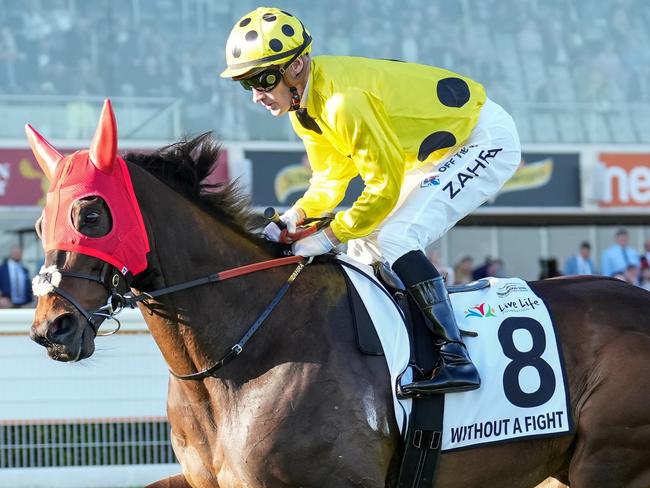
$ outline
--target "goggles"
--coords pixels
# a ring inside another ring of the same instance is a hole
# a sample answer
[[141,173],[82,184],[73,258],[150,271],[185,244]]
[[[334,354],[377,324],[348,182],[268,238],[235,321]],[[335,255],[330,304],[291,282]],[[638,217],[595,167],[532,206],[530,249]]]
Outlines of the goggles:
[[282,79],[283,69],[276,67],[271,67],[244,79],[239,80],[240,84],[247,90],[250,91],[253,89],[264,92],[270,92],[279,84]]
[[243,79],[237,80],[246,90],[250,91],[254,89],[263,92],[270,92],[278,85],[283,78],[283,75],[286,70],[301,54],[310,43],[312,39],[305,31],[303,43],[296,51],[290,59],[280,67],[272,66],[265,69]]

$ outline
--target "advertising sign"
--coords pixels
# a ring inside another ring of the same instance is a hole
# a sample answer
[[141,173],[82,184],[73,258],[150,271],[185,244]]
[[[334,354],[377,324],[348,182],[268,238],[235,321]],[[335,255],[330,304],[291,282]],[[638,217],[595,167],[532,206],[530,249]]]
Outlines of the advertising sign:
[[[579,152],[554,154],[548,153],[525,153],[522,158],[522,164],[513,177],[493,200],[486,203],[487,207],[581,207],[581,199],[579,161]],[[308,189],[311,173],[305,151],[298,150],[276,151],[251,150],[245,152],[245,157],[251,161],[252,175],[252,199],[255,206],[290,206]],[[341,206],[350,206],[363,189],[363,182],[357,177],[352,181]]]
[[[0,149],[0,206],[44,206],[45,195],[49,187],[49,182],[36,161],[30,149]],[[214,171],[206,180],[209,184],[228,180],[227,151],[223,148],[220,152],[218,163]],[[69,154],[76,149],[57,149],[63,154]],[[131,149],[121,153],[140,151]],[[148,149],[142,151],[152,151]]]
[[0,205],[7,206],[35,206],[44,204],[44,196],[49,186],[49,182],[36,162],[30,149],[0,149]]
[[646,207],[650,205],[650,153],[600,153],[598,159],[598,178],[596,183],[598,187],[598,206],[602,208],[625,207]]
[[[308,189],[311,170],[305,152],[300,150],[275,151],[253,150],[247,150],[244,157],[250,161],[252,169],[252,202],[254,206],[265,207],[269,206],[280,207],[289,207]],[[363,181],[358,177],[351,181],[344,199],[340,205],[349,207],[363,190]]]
[[483,206],[490,207],[581,207],[580,168],[580,154],[576,153],[522,153],[522,164],[493,200],[488,202]]

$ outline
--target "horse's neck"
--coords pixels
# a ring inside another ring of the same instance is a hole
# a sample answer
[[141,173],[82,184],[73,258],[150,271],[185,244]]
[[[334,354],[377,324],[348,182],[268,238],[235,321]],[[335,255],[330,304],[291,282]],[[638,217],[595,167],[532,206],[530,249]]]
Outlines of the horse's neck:
[[[236,267],[269,259],[269,255],[253,241],[227,225],[217,221],[158,181],[146,181],[146,191],[141,191],[138,196],[151,242],[150,266],[158,277],[155,281],[155,288],[167,287]],[[171,369],[180,374],[191,373],[210,365],[238,340],[245,329],[244,321],[251,319],[243,308],[247,305],[238,297],[251,297],[251,282],[244,277],[213,284],[209,284],[161,297],[153,307],[161,310],[152,313],[145,308],[143,314],[156,341]]]

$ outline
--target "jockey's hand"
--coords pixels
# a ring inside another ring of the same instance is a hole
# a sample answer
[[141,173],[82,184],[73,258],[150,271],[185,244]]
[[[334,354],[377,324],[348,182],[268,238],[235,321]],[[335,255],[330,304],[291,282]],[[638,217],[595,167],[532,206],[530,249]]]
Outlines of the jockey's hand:
[[327,253],[335,248],[335,244],[330,239],[326,233],[326,229],[325,229],[299,240],[292,245],[292,250],[294,255],[299,255],[305,257],[318,256]]
[[[280,215],[280,220],[285,223],[288,233],[295,233],[298,225],[304,221],[304,215],[299,209],[292,208]],[[271,222],[263,229],[263,234],[267,239],[275,242],[279,241],[282,230],[275,222]]]

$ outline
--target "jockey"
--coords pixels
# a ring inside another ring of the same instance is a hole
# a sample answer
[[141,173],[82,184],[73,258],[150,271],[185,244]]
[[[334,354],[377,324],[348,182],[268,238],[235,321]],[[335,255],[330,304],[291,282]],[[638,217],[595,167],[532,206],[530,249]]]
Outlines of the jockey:
[[[520,162],[520,143],[513,120],[505,110],[486,97],[483,86],[471,79],[440,68],[404,62],[340,56],[310,56],[312,37],[299,19],[278,8],[260,7],[241,18],[232,29],[225,48],[227,68],[220,76],[238,81],[252,93],[253,102],[261,104],[275,117],[288,113],[294,130],[304,143],[313,173],[307,192],[280,218],[292,232],[306,217],[317,217],[332,211],[342,200],[350,180],[360,174],[365,188],[350,209],[338,212],[328,227],[293,244],[293,254],[304,256],[322,255],[347,242],[349,254],[360,260],[384,260],[397,273],[439,337],[440,365],[424,378],[401,387],[401,396],[423,396],[433,393],[471,390],[480,387],[480,377],[462,342],[442,276],[425,255],[426,247],[441,237],[461,219],[496,193],[515,171]],[[277,241],[281,230],[272,222],[264,231],[267,237]]]

